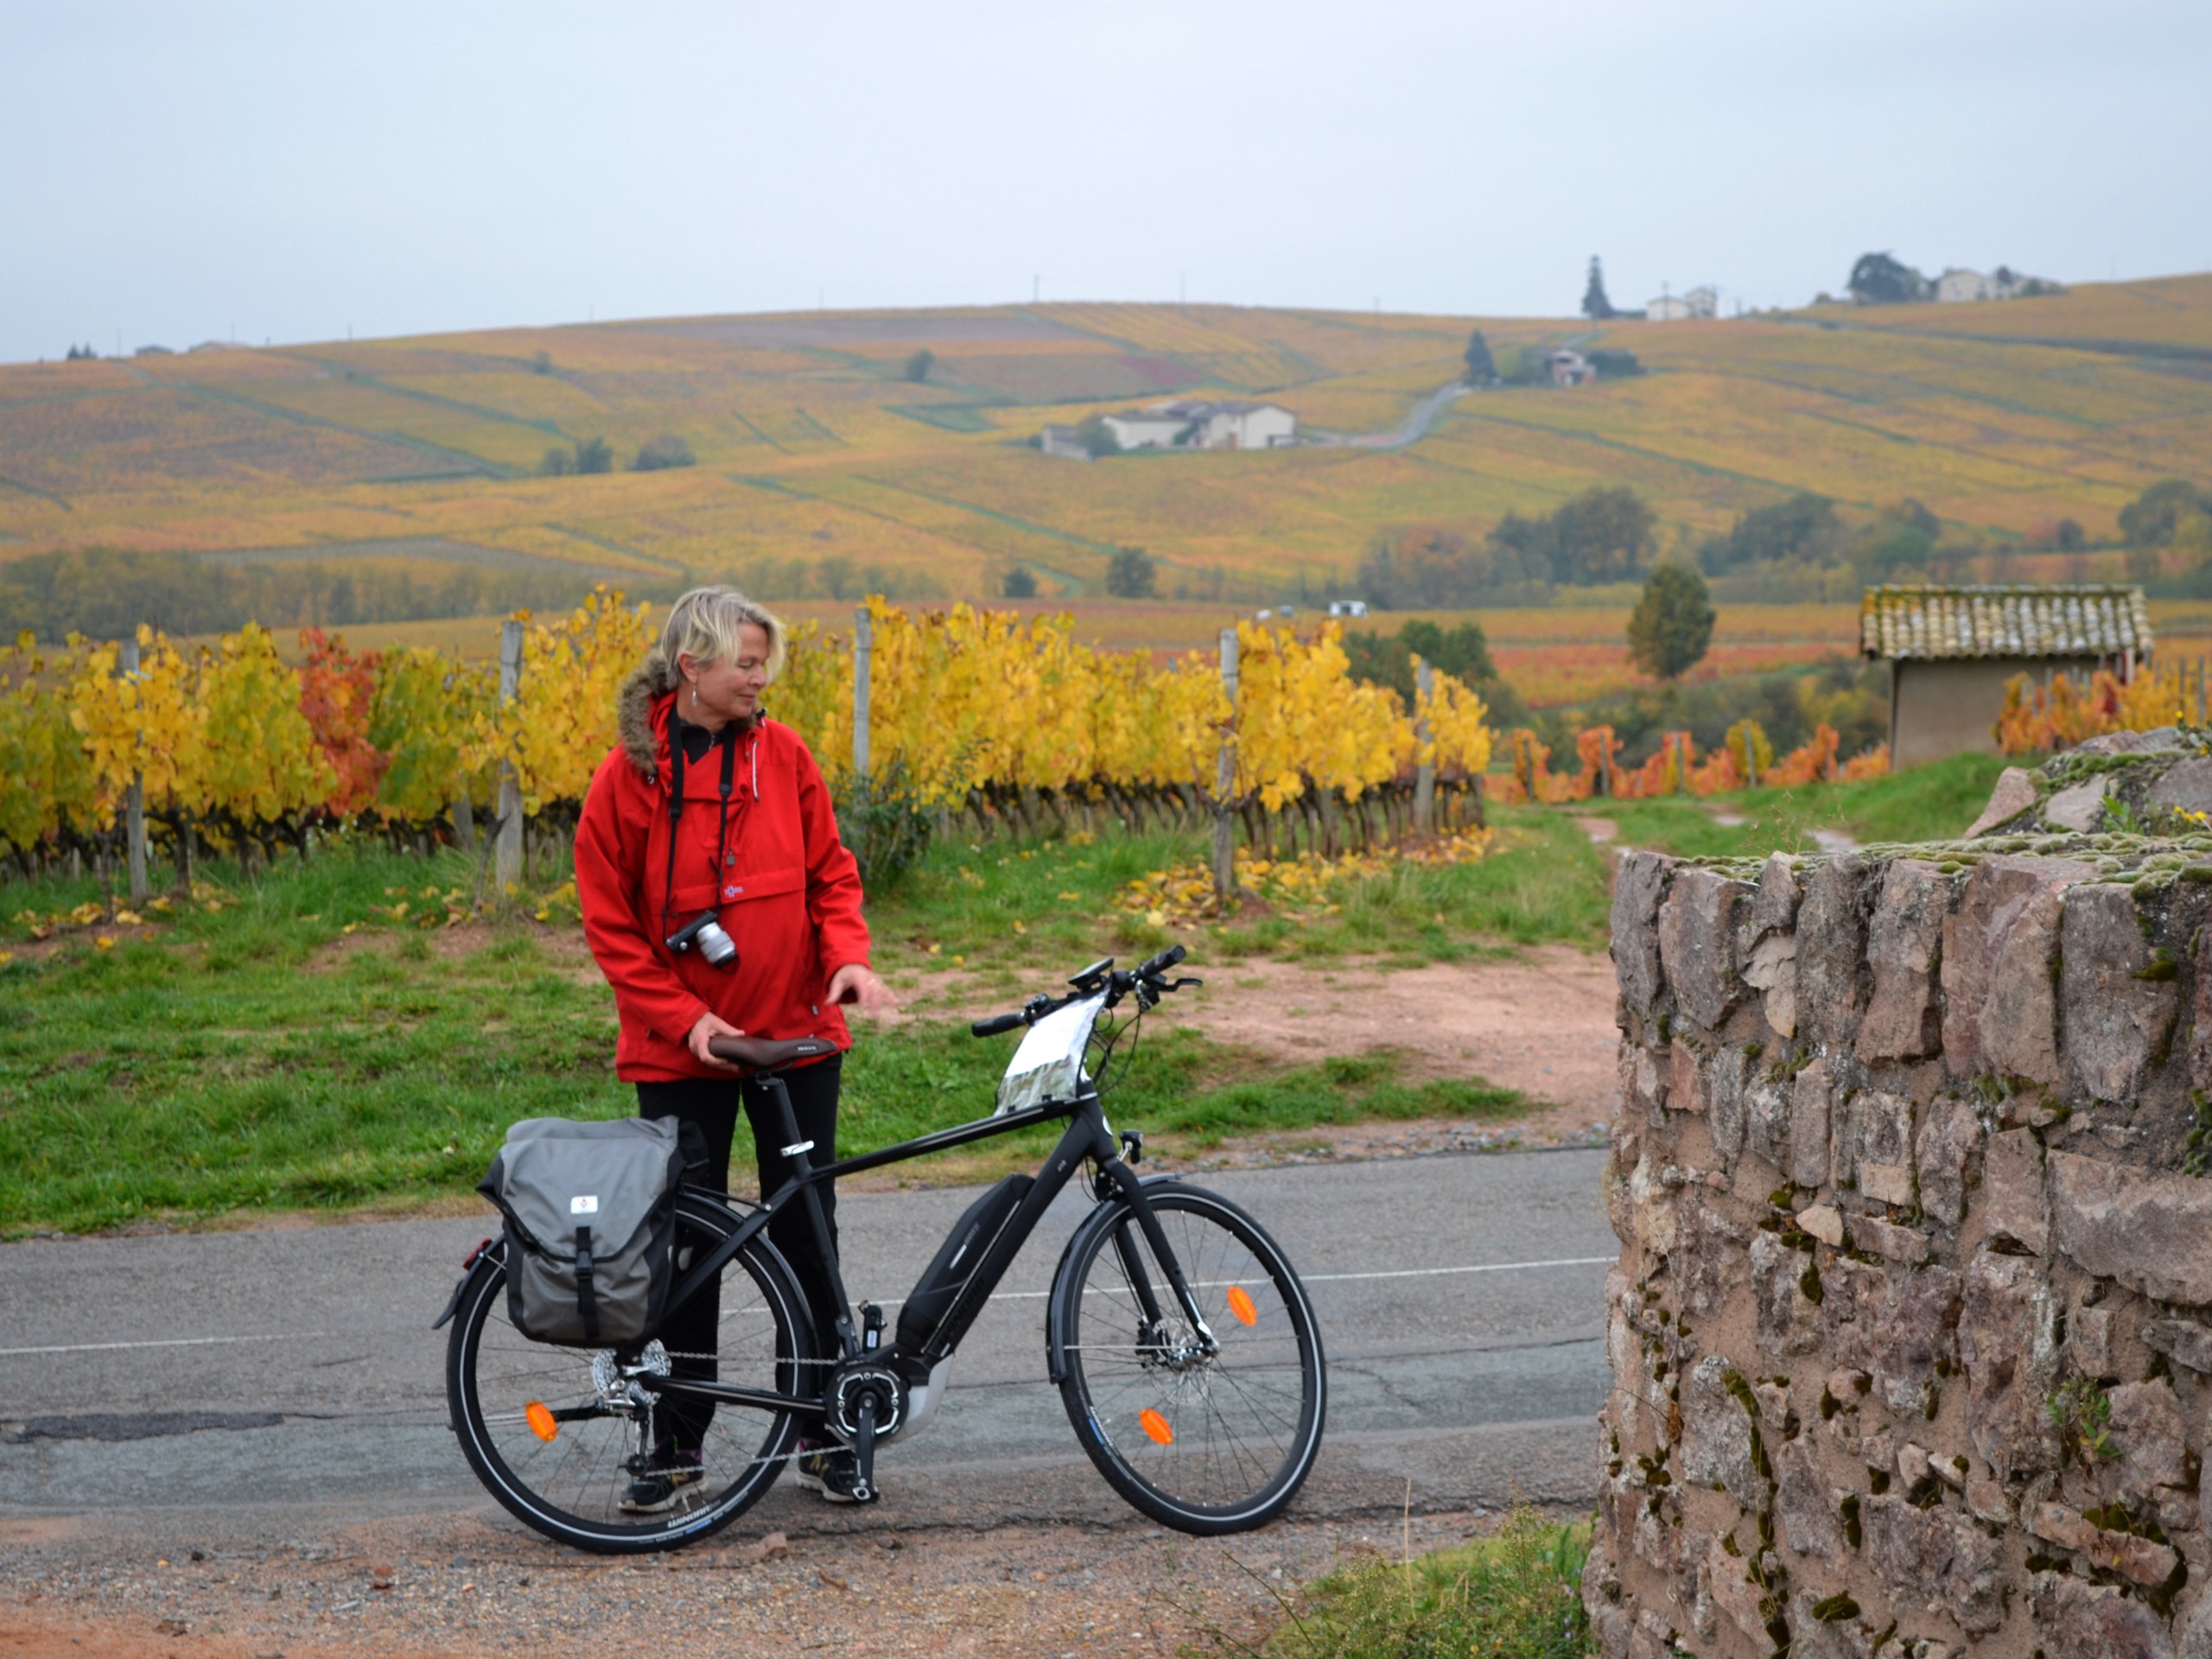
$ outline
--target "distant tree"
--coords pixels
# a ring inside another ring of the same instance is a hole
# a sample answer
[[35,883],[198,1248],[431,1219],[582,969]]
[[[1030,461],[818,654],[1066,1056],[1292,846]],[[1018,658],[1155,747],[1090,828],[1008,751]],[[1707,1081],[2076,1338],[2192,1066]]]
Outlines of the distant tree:
[[87,360],[97,359],[99,354],[91,345],[87,344],[81,346],[72,345],[67,351],[66,360]]
[[1851,563],[1864,579],[1876,583],[1923,575],[1936,550],[1934,537],[1914,523],[1878,519],[1853,547]]
[[680,436],[671,434],[663,434],[649,441],[639,448],[633,464],[633,471],[646,472],[690,467],[696,464],[696,456],[686,442]]
[[1581,302],[1581,310],[1586,316],[1597,321],[1611,320],[1617,313],[1605,292],[1600,258],[1594,255],[1590,258],[1586,291]]
[[595,474],[610,473],[613,470],[614,458],[612,447],[604,437],[595,436],[589,439],[577,441],[575,446],[575,471],[580,474]]
[[539,475],[553,477],[571,475],[576,471],[575,456],[572,450],[556,447],[548,448],[544,453],[538,467]]
[[1739,514],[1726,536],[1707,538],[1700,547],[1700,560],[1707,572],[1718,574],[1748,565],[1781,561],[1823,564],[1833,552],[1841,532],[1833,503],[1823,496],[1802,492],[1784,501],[1751,509]]
[[1686,565],[1670,562],[1657,566],[1651,575],[1627,626],[1630,655],[1637,666],[1661,680],[1674,681],[1703,658],[1710,644],[1715,616],[1703,578]]
[[1037,595],[1038,583],[1035,576],[1027,567],[1017,565],[1008,569],[1002,578],[1002,597],[1008,599],[1031,599]]
[[2171,541],[2181,519],[2196,512],[2212,512],[2212,493],[2202,491],[2184,479],[2170,478],[2152,483],[2119,514],[2119,525],[2123,537],[2133,546],[2162,547]]
[[1155,595],[1156,560],[1141,547],[1119,546],[1109,557],[1104,580],[1108,594],[1123,598],[1148,598]]
[[1643,374],[1645,371],[1631,350],[1597,348],[1589,350],[1584,354],[1601,379],[1628,378]]
[[1471,385],[1486,385],[1498,379],[1497,370],[1491,348],[1482,331],[1478,329],[1472,332],[1464,354],[1466,383]]
[[1100,458],[1121,453],[1121,445],[1118,439],[1102,415],[1093,413],[1077,425],[1077,438],[1093,458]]
[[1656,518],[1650,508],[1630,487],[1597,486],[1569,499],[1553,513],[1553,575],[1556,580],[1576,583],[1595,583],[1626,580],[1648,563],[1656,551]]
[[903,371],[905,378],[910,382],[919,383],[925,382],[936,360],[932,352],[926,348],[916,350],[907,359]]
[[549,352],[541,349],[534,354],[531,364],[533,372],[543,375],[551,373],[552,363]]
[[1901,303],[1927,299],[1933,287],[1921,271],[1904,264],[1885,251],[1863,254],[1853,264],[1847,286],[1855,302],[1861,304]]

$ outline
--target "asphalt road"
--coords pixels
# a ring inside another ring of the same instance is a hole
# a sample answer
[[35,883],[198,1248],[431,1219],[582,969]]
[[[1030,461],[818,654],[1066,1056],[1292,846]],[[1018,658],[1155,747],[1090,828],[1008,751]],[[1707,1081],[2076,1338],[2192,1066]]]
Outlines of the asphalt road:
[[[428,1328],[488,1221],[418,1220],[232,1233],[23,1243],[0,1247],[0,1517],[74,1513],[124,1533],[191,1510],[206,1527],[264,1536],[317,1521],[492,1506],[466,1467],[446,1423],[442,1334]],[[1397,1513],[1408,1497],[1421,1510],[1496,1507],[1513,1497],[1580,1503],[1596,1492],[1594,1413],[1607,1386],[1601,1339],[1604,1266],[1617,1254],[1598,1193],[1603,1153],[1581,1150],[1221,1171],[1198,1179],[1250,1209],[1284,1245],[1314,1295],[1332,1369],[1328,1438],[1300,1509],[1311,1516]],[[887,1496],[868,1518],[905,1528],[1060,1520],[1136,1524],[1081,1455],[1043,1365],[1043,1300],[1060,1247],[1088,1203],[1071,1189],[1057,1205],[959,1351],[945,1407],[926,1433],[884,1451],[878,1469]],[[973,1191],[845,1194],[840,1225],[849,1291],[894,1306]],[[823,1508],[783,1482],[755,1513],[766,1525],[817,1525]]]

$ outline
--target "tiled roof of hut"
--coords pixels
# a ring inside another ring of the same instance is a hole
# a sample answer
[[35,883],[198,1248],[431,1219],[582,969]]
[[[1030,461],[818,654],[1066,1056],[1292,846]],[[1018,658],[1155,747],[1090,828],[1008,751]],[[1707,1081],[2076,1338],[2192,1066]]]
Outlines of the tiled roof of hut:
[[2024,658],[2146,655],[2154,643],[2142,588],[2125,584],[1943,586],[1929,584],[1897,584],[1868,588],[1863,593],[1860,620],[1861,654],[1881,658]]

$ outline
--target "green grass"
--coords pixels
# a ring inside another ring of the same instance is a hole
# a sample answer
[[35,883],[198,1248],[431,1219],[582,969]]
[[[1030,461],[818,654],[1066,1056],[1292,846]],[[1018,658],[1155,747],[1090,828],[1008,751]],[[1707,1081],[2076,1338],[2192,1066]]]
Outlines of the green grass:
[[1589,1651],[1586,1619],[1579,1598],[1580,1574],[1590,1545],[1588,1525],[1558,1526],[1531,1509],[1514,1510],[1496,1534],[1467,1545],[1404,1562],[1374,1561],[1336,1573],[1315,1587],[1310,1608],[1292,1611],[1260,1649],[1269,1659],[1580,1659]]
[[[1999,756],[1962,754],[1894,775],[1859,784],[1818,785],[1799,789],[1759,789],[1708,798],[1673,797],[1648,801],[1592,801],[1588,810],[1615,822],[1622,844],[1693,856],[1738,856],[1780,850],[1812,851],[1812,830],[1839,831],[1865,843],[1948,839],[1961,833],[1980,811],[2005,763]],[[1742,824],[1725,826],[1715,820],[1719,814],[1744,818]]]

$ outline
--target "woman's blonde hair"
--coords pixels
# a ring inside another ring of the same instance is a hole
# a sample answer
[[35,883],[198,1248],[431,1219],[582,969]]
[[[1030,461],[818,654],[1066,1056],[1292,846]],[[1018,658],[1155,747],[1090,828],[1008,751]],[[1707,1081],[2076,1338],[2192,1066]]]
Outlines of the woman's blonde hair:
[[658,652],[669,679],[679,677],[678,654],[688,653],[699,664],[731,660],[738,655],[740,627],[748,623],[761,627],[768,640],[767,676],[771,682],[779,676],[786,659],[785,628],[774,615],[734,588],[718,585],[695,588],[684,594],[671,605],[664,626]]

